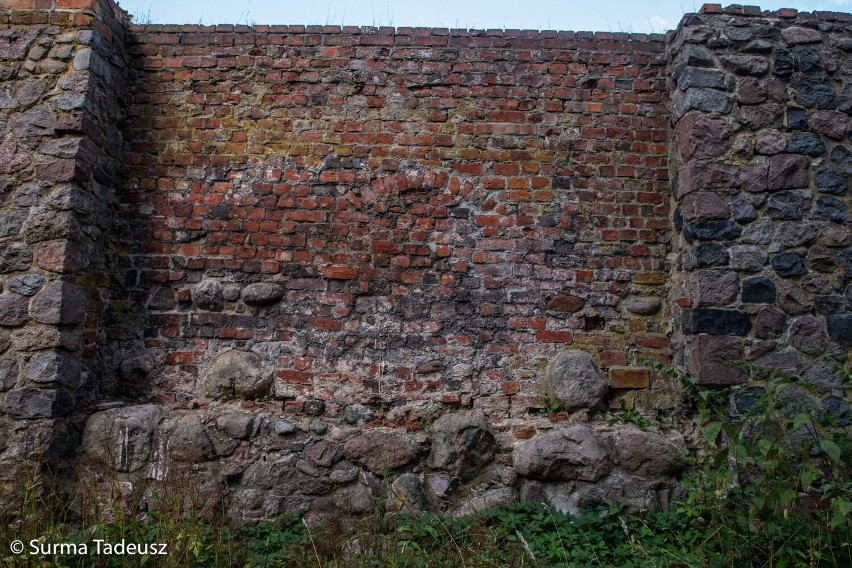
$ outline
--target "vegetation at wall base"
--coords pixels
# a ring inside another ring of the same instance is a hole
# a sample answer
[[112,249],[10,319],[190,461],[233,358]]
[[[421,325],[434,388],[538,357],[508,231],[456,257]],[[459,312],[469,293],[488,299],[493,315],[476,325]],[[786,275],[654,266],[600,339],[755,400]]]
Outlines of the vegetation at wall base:
[[[84,489],[74,500],[45,485],[50,478],[29,467],[3,484],[0,502],[0,564],[7,566],[86,567],[90,566],[215,567],[319,566],[456,567],[504,566],[633,567],[852,567],[852,457],[848,419],[842,424],[823,406],[823,400],[799,377],[748,366],[751,379],[745,388],[714,388],[698,385],[692,379],[669,369],[656,369],[683,382],[685,414],[667,417],[683,430],[692,429],[700,443],[688,458],[691,466],[683,482],[686,495],[666,512],[627,513],[618,502],[576,517],[558,512],[545,503],[523,504],[459,518],[427,514],[387,514],[382,506],[346,530],[331,524],[311,524],[294,515],[271,521],[249,522],[202,514],[200,503],[193,503],[179,483],[151,501],[156,506],[143,514],[129,514],[121,499],[117,482],[115,503],[105,504]],[[29,554],[33,539],[38,543],[168,543],[168,555],[98,555],[91,544],[85,555]],[[622,407],[621,419],[642,426],[649,418]],[[16,539],[25,543],[25,554],[13,555],[8,547]],[[850,386],[850,372],[837,368],[845,393]]]

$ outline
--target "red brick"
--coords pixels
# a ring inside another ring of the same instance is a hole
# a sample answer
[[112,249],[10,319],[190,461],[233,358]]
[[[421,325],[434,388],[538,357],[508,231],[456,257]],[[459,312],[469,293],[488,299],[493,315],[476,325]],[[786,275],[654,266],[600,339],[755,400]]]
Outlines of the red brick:
[[614,366],[609,369],[610,383],[611,388],[620,389],[626,388],[635,389],[647,388],[650,384],[650,370],[646,368],[621,366]]

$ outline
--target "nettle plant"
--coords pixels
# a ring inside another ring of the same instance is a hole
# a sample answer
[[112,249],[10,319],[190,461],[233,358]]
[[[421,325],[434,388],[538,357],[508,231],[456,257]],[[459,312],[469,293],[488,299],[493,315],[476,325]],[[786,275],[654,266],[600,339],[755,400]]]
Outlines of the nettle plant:
[[[685,481],[687,496],[679,505],[677,512],[716,529],[715,539],[742,550],[743,539],[751,550],[752,558],[762,556],[783,566],[782,559],[819,561],[824,552],[842,550],[849,556],[849,536],[852,531],[852,445],[849,440],[849,424],[841,425],[826,407],[821,396],[798,375],[745,364],[731,363],[746,369],[750,379],[743,387],[717,388],[700,385],[691,377],[671,369],[657,369],[681,381],[687,408],[694,409],[694,426],[699,436],[699,451],[691,457],[692,473]],[[852,385],[852,373],[834,364],[844,392]]]

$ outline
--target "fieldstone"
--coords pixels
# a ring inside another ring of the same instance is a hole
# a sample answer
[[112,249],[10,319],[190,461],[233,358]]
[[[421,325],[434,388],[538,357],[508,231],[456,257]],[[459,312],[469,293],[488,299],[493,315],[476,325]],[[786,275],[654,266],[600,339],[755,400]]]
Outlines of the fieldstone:
[[44,389],[26,387],[10,390],[6,396],[3,408],[6,413],[14,418],[25,419],[51,418],[68,414],[73,410],[74,402],[70,394],[62,388],[52,389]]
[[682,200],[681,209],[685,221],[689,222],[698,219],[728,219],[731,215],[731,210],[727,200],[715,193],[707,191],[699,191],[688,195]]
[[821,404],[821,411],[825,414],[831,417],[838,426],[843,427],[849,426],[852,422],[852,408],[844,398],[837,396],[832,396],[824,399]]
[[32,324],[21,329],[16,330],[11,334],[15,350],[20,351],[36,351],[51,348],[61,348],[72,351],[79,351],[82,347],[82,330],[78,328],[72,329],[50,325]]
[[38,352],[32,356],[25,369],[25,377],[29,380],[36,383],[52,383],[56,382],[74,389],[80,386],[81,378],[81,368],[79,358],[74,354],[61,350],[46,350]]
[[370,430],[344,443],[344,454],[349,461],[360,465],[375,475],[381,475],[386,471],[398,469],[414,461],[417,455],[416,447],[410,439],[403,435],[392,431],[380,430]]
[[822,41],[822,36],[819,31],[798,26],[791,26],[781,30],[781,36],[788,45],[797,45],[802,44],[817,43]]
[[808,244],[816,238],[819,225],[815,223],[787,221],[779,224],[775,233],[775,240],[783,246],[792,248]]
[[506,509],[514,505],[518,502],[517,492],[511,488],[499,488],[488,490],[464,503],[464,504],[452,513],[453,517],[458,518],[470,516],[485,510],[492,509]]
[[0,296],[0,326],[8,326],[12,327],[20,325],[29,319],[28,312],[28,306],[26,298],[18,296]]
[[769,62],[766,57],[758,55],[731,55],[723,58],[727,67],[735,73],[739,75],[750,75],[759,76],[765,74],[769,69]]
[[797,349],[804,352],[824,352],[828,344],[828,337],[823,327],[821,320],[813,316],[805,316],[795,321],[790,327],[789,335],[791,345]]
[[837,262],[843,269],[847,278],[852,278],[852,248],[847,248],[839,252],[837,256]]
[[748,77],[739,81],[737,88],[737,95],[741,104],[756,104],[765,101],[767,97],[767,93],[766,89],[756,77]]
[[387,502],[386,509],[391,512],[403,512],[411,515],[415,515],[421,513],[427,509],[428,505],[425,491],[418,477],[411,473],[405,473],[396,478],[390,487]]
[[264,306],[276,303],[284,297],[285,291],[284,287],[278,284],[272,283],[256,283],[247,285],[242,291],[242,299],[246,304],[254,306]]
[[56,324],[67,325],[83,323],[86,315],[88,300],[86,290],[79,286],[61,281],[55,281],[46,285],[32,300],[30,306],[30,314],[34,320],[46,324]]
[[813,307],[813,302],[809,295],[799,287],[789,282],[783,281],[778,286],[777,304],[786,312],[793,315],[799,315],[809,312]]
[[808,248],[807,257],[807,265],[814,270],[821,272],[832,272],[837,265],[837,253],[831,249],[820,245],[816,245]]
[[767,53],[771,52],[773,47],[771,43],[765,40],[761,39],[756,39],[749,42],[741,51],[748,53]]
[[10,29],[0,30],[0,59],[14,61],[19,61],[24,59],[31,45],[39,35],[39,28],[27,29],[18,27]]
[[5,273],[28,270],[33,258],[32,254],[25,244],[21,243],[10,243],[0,247],[0,273]]
[[734,220],[741,222],[748,222],[757,218],[757,213],[755,207],[741,195],[737,195],[732,198],[729,201],[730,206]]
[[734,270],[754,272],[759,270],[766,264],[768,257],[767,252],[761,247],[746,245],[734,246],[730,248],[731,260],[731,266]]
[[655,433],[641,430],[635,427],[625,427],[617,430],[614,435],[616,461],[626,472],[642,476],[662,477],[671,476],[682,470],[685,464],[679,447],[667,438]]
[[730,164],[716,163],[707,163],[700,161],[693,161],[680,170],[677,189],[678,193],[677,197],[681,198],[690,193],[703,190],[727,190],[737,186],[740,176],[740,168]]
[[744,348],[741,341],[733,337],[721,336],[703,335],[688,339],[686,354],[687,372],[696,379],[699,384],[712,385],[727,385],[744,383],[747,379],[747,372],[732,365],[733,362],[744,360]]
[[433,423],[430,428],[432,446],[427,462],[430,468],[448,471],[455,477],[465,480],[471,479],[480,473],[481,469],[493,460],[497,445],[482,411],[470,411],[445,414]]
[[574,313],[581,310],[585,304],[585,300],[576,296],[566,295],[557,295],[548,302],[547,307],[549,310],[562,313]]
[[123,380],[132,383],[140,384],[146,380],[156,366],[156,361],[153,355],[149,353],[145,353],[125,358],[119,363],[119,374]]
[[725,73],[719,70],[706,68],[686,67],[679,67],[673,75],[677,84],[677,88],[683,91],[693,87],[726,90],[727,86],[727,82]]
[[260,357],[254,352],[234,349],[218,355],[205,373],[200,385],[201,395],[218,400],[247,399],[262,398],[268,394],[272,381],[272,374],[264,370]]
[[765,306],[759,310],[755,319],[755,337],[762,339],[770,339],[781,335],[786,328],[786,316],[782,310],[773,306]]
[[76,215],[67,211],[47,211],[40,208],[33,208],[22,229],[24,240],[29,243],[38,243],[56,240],[66,240],[78,241],[85,234],[80,225],[80,221]]
[[789,77],[794,71],[794,57],[790,51],[782,48],[778,48],[773,51],[773,61],[772,72],[775,76],[782,77]]
[[812,212],[813,218],[822,219],[838,222],[842,222],[846,221],[846,206],[845,202],[833,197],[823,196],[817,199],[813,207]]
[[15,353],[8,353],[0,357],[0,391],[6,391],[14,387],[17,382],[19,371],[19,366]]
[[154,432],[162,414],[159,405],[139,405],[111,409],[96,413],[90,416],[86,422],[82,438],[82,448],[91,457],[124,473],[132,473],[142,468],[150,457],[153,445]]
[[825,315],[830,315],[845,312],[845,301],[843,296],[838,295],[815,296],[815,309],[818,314]]
[[736,272],[712,269],[706,269],[692,272],[687,277],[687,290],[694,306],[699,307],[726,305],[735,299],[739,292],[738,276]]
[[24,221],[19,214],[8,213],[0,215],[0,238],[16,235],[19,233]]
[[796,97],[797,102],[803,106],[809,108],[824,109],[828,110],[835,109],[837,105],[836,98],[831,78],[823,76],[814,76],[802,76],[795,85]]
[[420,375],[432,374],[437,373],[443,371],[445,367],[444,363],[438,360],[432,360],[418,365],[415,369],[415,374]]
[[799,285],[806,291],[812,294],[832,294],[835,288],[833,283],[824,275],[820,274],[812,273],[798,281]]
[[833,148],[829,155],[829,159],[838,166],[843,173],[848,175],[852,173],[852,152],[844,146],[838,145]]
[[793,154],[779,154],[769,157],[768,189],[773,190],[803,188],[808,186],[808,175],[809,159],[805,156]]
[[182,417],[170,435],[166,446],[167,454],[176,461],[187,463],[198,463],[210,460],[215,456],[215,449],[206,429],[197,415],[192,414]]
[[800,371],[800,361],[798,353],[791,349],[781,351],[777,351],[758,357],[755,362],[759,366],[764,369],[780,371],[789,374],[798,374]]
[[760,276],[747,279],[743,282],[742,291],[742,303],[774,303],[776,298],[776,286],[770,279],[763,276]]
[[837,140],[841,140],[846,133],[848,117],[843,113],[836,111],[815,111],[811,116],[809,120],[810,126],[813,131],[832,139]]
[[684,267],[687,271],[696,268],[704,268],[718,266],[726,266],[729,262],[729,256],[727,247],[720,243],[710,242],[699,242],[692,247],[687,256]]
[[608,388],[607,381],[588,354],[578,350],[568,350],[558,353],[549,363],[546,370],[546,383],[549,393],[561,406],[566,412],[572,412],[577,410],[595,408],[602,400]]
[[805,383],[816,388],[825,390],[842,388],[842,379],[840,375],[836,373],[831,364],[819,359],[809,360],[802,374],[802,377]]
[[224,298],[221,284],[218,280],[208,279],[204,279],[192,290],[192,298],[198,308],[203,310],[212,311],[221,311],[224,307]]
[[255,419],[254,415],[246,413],[228,413],[218,417],[216,421],[217,428],[232,438],[243,440],[250,438],[253,432]]
[[792,133],[790,140],[787,146],[787,152],[794,154],[803,154],[811,156],[822,156],[826,154],[826,149],[825,144],[820,136],[811,132],[796,131]]
[[848,228],[843,225],[830,223],[822,226],[819,232],[819,241],[823,244],[830,247],[842,247],[852,244],[852,234]]
[[763,130],[757,133],[755,144],[755,149],[756,153],[764,155],[774,155],[783,151],[786,146],[786,139],[783,134],[775,130]]
[[22,295],[27,296],[33,295],[39,291],[45,282],[44,278],[35,274],[27,274],[14,277],[7,280],[6,285],[9,291]]
[[426,476],[426,486],[431,494],[438,499],[443,499],[448,493],[452,484],[452,480],[447,476],[442,474],[434,475],[431,474]]
[[784,107],[780,104],[772,102],[765,102],[758,105],[744,105],[739,107],[739,120],[743,125],[752,130],[757,130],[767,128],[775,128],[779,127],[783,124],[784,116]]
[[657,296],[630,296],[625,302],[625,307],[628,312],[639,315],[652,315],[658,313],[662,306],[662,300]]
[[694,334],[705,333],[711,335],[729,335],[742,336],[747,334],[751,328],[751,320],[749,314],[735,310],[731,310],[712,308],[683,309],[683,333],[688,334]]
[[334,464],[336,459],[339,459],[340,449],[338,444],[327,440],[319,440],[309,444],[304,448],[303,453],[307,459],[316,465],[322,467],[330,467]]
[[801,219],[804,212],[805,202],[805,198],[802,192],[796,191],[780,191],[769,197],[766,209],[766,215],[773,219],[796,220]]
[[826,323],[828,334],[832,341],[843,347],[848,347],[852,346],[852,314],[834,314],[826,317]]
[[773,224],[771,220],[764,220],[752,223],[743,231],[742,237],[742,241],[749,244],[768,244],[772,240],[773,230]]
[[363,425],[373,420],[375,414],[372,408],[359,404],[353,404],[351,405],[347,405],[344,409],[344,420],[347,424],[354,425]]
[[758,193],[763,192],[767,189],[768,179],[768,173],[766,168],[760,164],[752,164],[741,167],[741,186],[743,190],[752,193]]
[[26,111],[14,114],[10,121],[10,129],[17,139],[33,138],[37,137],[50,136],[54,134],[55,119],[50,110],[45,105],[39,105]]
[[45,243],[38,253],[37,265],[41,268],[48,271],[58,273],[75,273],[81,268],[80,248],[78,244],[67,240],[61,240]]
[[734,239],[738,237],[742,234],[742,226],[733,221],[707,220],[703,220],[686,224],[683,231],[684,237],[689,243],[696,240],[711,241],[721,241]]
[[845,192],[848,186],[848,182],[846,176],[835,171],[826,169],[817,171],[814,176],[814,181],[818,191],[825,193],[837,194],[841,194]]
[[274,433],[280,436],[283,436],[295,433],[297,429],[296,424],[288,420],[276,420],[273,426]]
[[677,124],[676,128],[679,144],[679,151],[685,162],[694,158],[705,159],[713,158],[722,155],[727,148],[730,136],[730,131],[726,121],[721,118],[716,118],[700,112],[692,112],[684,116]]
[[306,415],[311,416],[319,416],[323,414],[325,410],[325,404],[323,401],[315,399],[311,399],[304,402],[304,411]]
[[844,82],[841,87],[837,99],[838,109],[849,114],[852,110],[852,83]]
[[772,267],[779,276],[786,277],[800,276],[808,273],[800,257],[794,253],[790,252],[786,252],[778,255],[772,258],[771,263]]
[[715,90],[699,88],[691,88],[682,95],[674,105],[672,118],[676,122],[685,114],[690,110],[699,110],[705,112],[711,113],[715,112],[725,114],[729,112],[731,108],[730,96],[724,93]]
[[677,62],[685,66],[698,67],[711,67],[715,65],[714,59],[706,49],[692,44],[686,44],[677,55]]
[[347,462],[341,462],[329,473],[329,478],[333,483],[340,484],[348,483],[355,480],[358,476],[359,469]]
[[800,130],[807,130],[809,126],[807,111],[804,109],[796,107],[787,107],[785,117],[785,123],[787,131]]
[[808,49],[801,49],[796,52],[795,60],[796,58],[796,66],[799,71],[803,73],[820,72],[823,68],[822,62],[817,54]]
[[608,474],[612,467],[611,460],[599,435],[587,426],[578,424],[555,430],[535,439],[516,445],[512,455],[512,466],[523,477],[534,479],[560,481],[580,480],[594,482]]
[[368,487],[361,483],[357,483],[339,489],[332,494],[333,505],[327,507],[331,510],[340,511],[347,514],[354,515],[369,513],[374,510],[376,501],[376,494]]

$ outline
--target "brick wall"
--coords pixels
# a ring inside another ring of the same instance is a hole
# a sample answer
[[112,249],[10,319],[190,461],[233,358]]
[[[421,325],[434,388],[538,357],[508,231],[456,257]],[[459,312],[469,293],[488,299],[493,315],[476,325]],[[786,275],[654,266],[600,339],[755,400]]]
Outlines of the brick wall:
[[[570,345],[591,352],[603,368],[617,367],[614,386],[647,386],[647,372],[622,367],[650,358],[667,361],[666,314],[661,308],[670,238],[664,43],[662,36],[594,33],[276,26],[140,26],[131,29],[132,95],[124,135],[127,142],[121,188],[126,311],[118,311],[114,335],[127,357],[151,356],[159,398],[191,401],[196,378],[221,350],[252,345],[276,373],[274,393],[292,408],[309,399],[324,399],[331,409],[358,400],[403,417],[431,402],[480,407],[501,417],[522,415],[545,404],[539,380],[543,363],[553,351]],[[239,291],[254,282],[279,284],[284,297],[265,306],[249,306]],[[201,310],[192,295],[201,281],[225,298]]]

